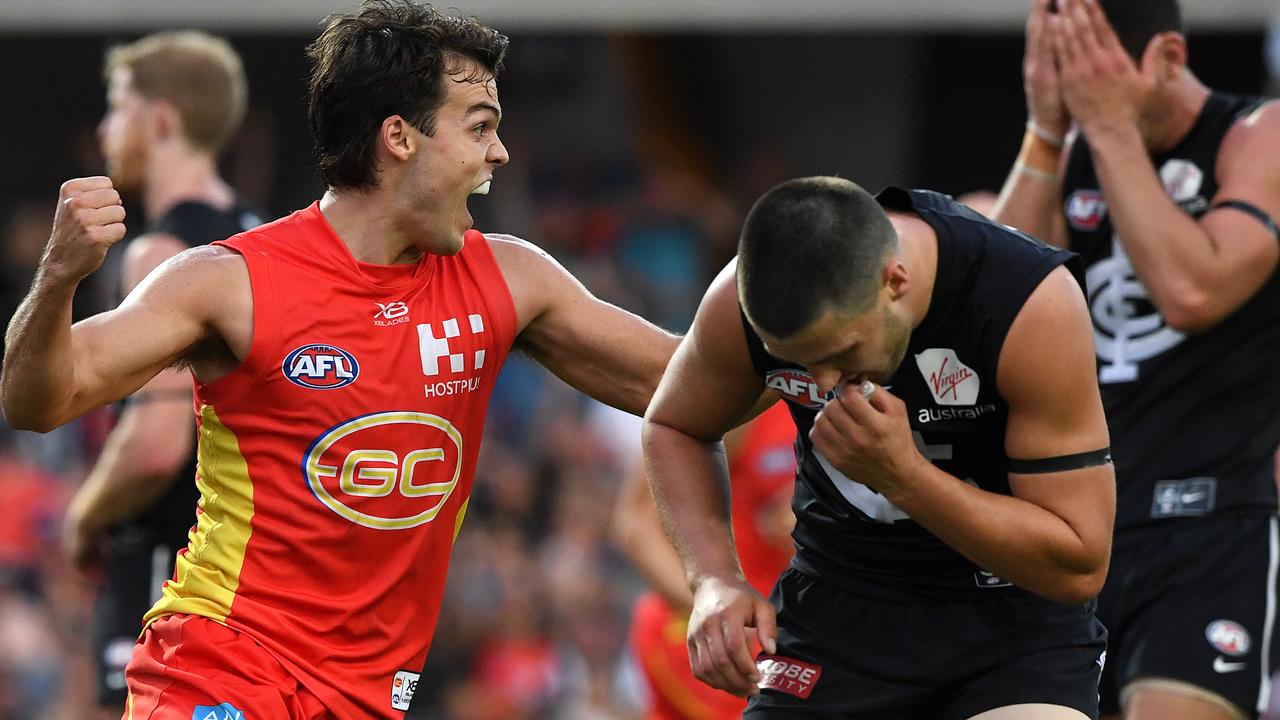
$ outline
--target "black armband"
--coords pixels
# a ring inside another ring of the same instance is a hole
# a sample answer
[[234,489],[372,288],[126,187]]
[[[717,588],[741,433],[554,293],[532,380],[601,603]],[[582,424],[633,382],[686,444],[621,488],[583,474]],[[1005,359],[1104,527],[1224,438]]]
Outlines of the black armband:
[[1274,219],[1263,210],[1252,204],[1244,201],[1231,199],[1216,203],[1210,207],[1210,211],[1222,208],[1229,208],[1243,212],[1262,223],[1276,240],[1280,240],[1280,227]]
[[1009,458],[1009,471],[1016,474],[1045,474],[1093,467],[1112,463],[1110,447],[1093,451],[1053,457],[1027,460]]

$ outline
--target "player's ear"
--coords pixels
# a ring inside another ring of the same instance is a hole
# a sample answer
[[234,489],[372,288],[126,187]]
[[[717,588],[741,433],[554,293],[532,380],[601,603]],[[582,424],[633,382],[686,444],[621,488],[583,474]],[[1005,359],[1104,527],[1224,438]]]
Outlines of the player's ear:
[[1141,72],[1158,82],[1166,84],[1176,81],[1181,75],[1187,64],[1187,50],[1185,37],[1179,33],[1170,32],[1156,34],[1148,43],[1144,51],[1139,68]]
[[895,255],[888,260],[882,274],[882,282],[890,300],[896,301],[906,293],[910,285],[910,276],[907,267],[899,256]]
[[185,132],[181,116],[175,107],[169,102],[162,100],[154,100],[149,103],[147,115],[147,125],[152,137],[158,140],[166,140]]
[[393,115],[385,118],[379,130],[379,145],[390,155],[401,161],[407,160],[416,150],[417,142],[412,126],[401,115]]

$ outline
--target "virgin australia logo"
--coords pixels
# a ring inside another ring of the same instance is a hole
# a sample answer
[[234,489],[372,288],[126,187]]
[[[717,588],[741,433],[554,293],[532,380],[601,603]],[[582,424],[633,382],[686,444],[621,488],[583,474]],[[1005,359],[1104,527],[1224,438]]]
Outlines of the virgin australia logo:
[[917,365],[936,403],[940,405],[962,405],[971,406],[976,404],[980,387],[980,380],[975,371],[960,361],[953,349],[931,348],[914,355]]

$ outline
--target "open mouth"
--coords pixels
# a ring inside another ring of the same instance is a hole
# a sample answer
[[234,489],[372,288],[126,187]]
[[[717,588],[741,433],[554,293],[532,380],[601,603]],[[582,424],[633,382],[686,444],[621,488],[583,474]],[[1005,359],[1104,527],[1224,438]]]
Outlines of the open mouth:
[[491,180],[486,180],[471,191],[471,194],[480,195],[487,195],[489,192],[491,184]]

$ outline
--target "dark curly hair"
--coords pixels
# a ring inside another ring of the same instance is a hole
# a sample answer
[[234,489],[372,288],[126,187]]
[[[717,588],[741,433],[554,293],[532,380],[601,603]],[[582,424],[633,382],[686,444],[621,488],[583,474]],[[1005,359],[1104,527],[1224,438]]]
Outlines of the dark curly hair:
[[407,0],[368,0],[354,13],[331,16],[320,36],[306,49],[313,66],[309,86],[309,120],[314,142],[313,152],[321,179],[330,187],[361,189],[377,186],[374,148],[378,128],[387,117],[399,114],[424,134],[433,135],[436,115],[446,96],[443,77],[458,70],[460,61],[471,59],[479,66],[465,81],[481,81],[500,74],[509,39],[471,17],[451,17],[428,5]]

